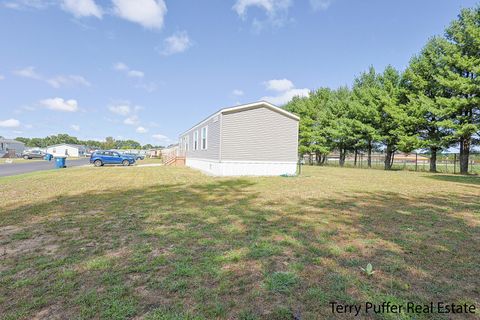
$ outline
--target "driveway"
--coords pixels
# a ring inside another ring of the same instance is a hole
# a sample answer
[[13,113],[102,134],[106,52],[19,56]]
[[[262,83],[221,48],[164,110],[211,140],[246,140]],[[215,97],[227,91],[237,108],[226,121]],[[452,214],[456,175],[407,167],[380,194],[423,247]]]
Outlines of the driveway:
[[[0,176],[10,176],[15,175],[37,171],[48,170],[54,169],[55,163],[53,160],[51,162],[47,161],[36,161],[28,162],[24,163],[0,164]],[[89,163],[89,158],[81,158],[83,159],[69,160],[67,159],[66,163],[67,167],[81,166]]]

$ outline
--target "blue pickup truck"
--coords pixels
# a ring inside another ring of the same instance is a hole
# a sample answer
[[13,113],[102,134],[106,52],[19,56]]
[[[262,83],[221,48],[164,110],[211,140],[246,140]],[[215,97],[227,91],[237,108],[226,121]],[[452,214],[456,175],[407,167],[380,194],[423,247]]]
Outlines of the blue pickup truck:
[[95,165],[97,167],[110,164],[127,166],[135,164],[135,158],[131,156],[125,155],[115,151],[104,151],[100,150],[93,153],[90,158],[90,163]]

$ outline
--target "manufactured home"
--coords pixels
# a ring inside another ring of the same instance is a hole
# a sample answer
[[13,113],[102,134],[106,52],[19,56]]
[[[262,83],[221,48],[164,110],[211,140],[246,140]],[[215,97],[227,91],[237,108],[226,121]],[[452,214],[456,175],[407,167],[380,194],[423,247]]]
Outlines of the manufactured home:
[[208,117],[180,135],[179,153],[185,156],[185,164],[209,174],[219,176],[239,176],[246,175],[259,176],[292,175],[296,174],[298,157],[298,141],[299,117],[267,102],[262,101],[223,109]]
[[25,144],[22,142],[16,140],[10,139],[0,138],[0,158],[5,157],[9,157],[13,158],[17,156],[20,156],[25,149]]
[[85,155],[86,151],[86,147],[82,145],[70,144],[56,144],[58,145],[54,145],[47,147],[47,153],[51,154],[55,156],[80,157],[86,156]]

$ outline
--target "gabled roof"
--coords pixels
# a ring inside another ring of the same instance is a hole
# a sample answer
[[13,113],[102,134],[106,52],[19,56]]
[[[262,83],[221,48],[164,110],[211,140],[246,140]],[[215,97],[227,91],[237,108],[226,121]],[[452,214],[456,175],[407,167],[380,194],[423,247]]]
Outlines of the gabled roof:
[[187,130],[181,133],[180,136],[186,133],[192,129],[198,126],[216,116],[220,114],[229,113],[239,112],[258,108],[265,107],[271,110],[298,121],[301,119],[292,113],[289,112],[270,103],[262,100],[262,101],[255,102],[236,106],[223,108],[191,127]]
[[259,101],[253,103],[245,104],[233,107],[224,108],[219,111],[221,113],[226,113],[242,111],[261,107],[265,107],[274,111],[282,114],[295,120],[299,120],[300,118],[292,113],[289,112],[270,103],[266,101]]

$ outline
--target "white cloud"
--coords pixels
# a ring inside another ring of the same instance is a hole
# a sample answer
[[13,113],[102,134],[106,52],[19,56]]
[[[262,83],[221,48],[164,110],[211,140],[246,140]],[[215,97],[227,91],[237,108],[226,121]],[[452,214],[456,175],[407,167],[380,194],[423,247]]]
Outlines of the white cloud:
[[169,142],[170,140],[167,136],[160,134],[155,134],[151,136],[153,137],[152,138],[156,140],[165,142]]
[[310,0],[310,4],[314,11],[317,11],[324,10],[328,9],[331,4],[333,0]]
[[283,105],[289,102],[294,96],[306,97],[310,94],[310,90],[305,88],[306,89],[292,89],[284,92],[277,96],[266,96],[261,99],[269,102],[276,105]]
[[261,98],[261,99],[277,105],[283,105],[289,102],[292,98],[296,96],[304,97],[309,96],[310,90],[306,88],[300,89],[295,87],[292,81],[285,79],[273,80],[269,80],[264,83],[267,90],[274,91],[278,93],[276,96],[266,96]]
[[[135,126],[139,126],[141,121],[140,120],[138,114],[139,111],[143,109],[141,106],[132,106],[129,101],[125,101],[108,107],[109,111],[115,114],[126,117],[123,119],[123,124]],[[117,122],[117,120],[108,120],[110,121]]]
[[5,79],[5,75],[4,77],[1,73],[0,75],[0,81]]
[[149,93],[151,93],[157,90],[158,87],[156,83],[152,82],[148,82],[150,83],[141,83],[134,86],[137,88],[142,89],[148,92]]
[[43,9],[53,4],[53,2],[49,0],[12,0],[4,3],[3,6],[10,9],[14,9],[21,10],[30,8],[37,9]]
[[21,114],[26,112],[30,112],[36,110],[36,108],[32,106],[26,105],[24,105],[19,107],[15,109],[14,108],[14,113],[17,114]]
[[177,32],[163,40],[164,42],[163,49],[159,50],[161,54],[166,56],[174,54],[183,52],[190,48],[193,44],[188,35],[186,31]]
[[76,18],[92,16],[99,18],[102,18],[102,11],[100,7],[96,4],[94,0],[62,0],[62,8],[66,11],[71,12]]
[[276,91],[280,92],[289,90],[295,87],[291,80],[285,79],[274,79],[265,82],[266,89],[269,90]]
[[129,125],[136,125],[140,124],[140,121],[137,115],[133,115],[131,116],[126,118],[123,122],[124,124]]
[[137,23],[148,29],[161,29],[164,22],[164,17],[167,12],[167,8],[165,2],[162,0],[112,0],[114,7],[114,11],[117,16],[132,22]]
[[94,17],[101,19],[104,14],[112,14],[118,17],[140,25],[148,29],[161,29],[164,24],[164,20],[168,10],[164,0],[111,0],[112,4],[112,9],[103,9],[97,2],[104,3],[108,1],[98,0],[1,0],[0,7],[19,10],[30,9],[44,9],[53,6],[61,7],[63,10],[72,14],[77,18],[88,17]]
[[265,25],[269,24],[273,26],[278,27],[283,26],[286,21],[288,21],[288,9],[292,6],[293,2],[292,0],[237,0],[234,5],[233,9],[242,19],[246,19],[247,12],[250,7],[256,7],[264,10],[267,18],[263,20],[256,18],[253,19],[252,25],[255,31],[259,31],[264,28]]
[[78,125],[72,124],[70,127],[75,131],[80,131],[80,126]]
[[20,126],[20,121],[12,118],[13,119],[1,120],[0,121],[0,127],[5,128],[16,128]]
[[42,80],[43,78],[42,76],[35,71],[35,67],[31,66],[30,66],[23,69],[15,70],[13,73],[18,76],[22,77],[27,78],[38,80]]
[[127,75],[130,77],[142,78],[144,77],[144,73],[140,71],[136,70],[131,70],[129,71],[128,71]]
[[120,104],[116,105],[113,105],[108,107],[108,108],[111,112],[122,116],[126,116],[130,114],[132,110],[131,109],[130,105],[126,104]]
[[87,87],[91,86],[90,82],[87,81],[84,77],[76,75],[69,75],[65,76],[61,75],[59,75],[45,81],[55,88],[59,88],[65,86],[74,86],[78,85]]
[[236,96],[240,96],[244,95],[244,92],[242,90],[236,89],[234,90],[233,90],[232,94]]
[[118,71],[128,71],[129,69],[129,67],[125,64],[121,62],[119,62],[114,65],[114,69]]
[[122,62],[117,62],[119,63],[114,64],[113,68],[118,71],[123,72],[129,77],[139,78],[143,78],[144,76],[144,72],[138,70],[134,70],[129,67],[129,66]]
[[246,14],[248,7],[258,7],[263,9],[269,14],[273,14],[279,10],[285,10],[289,8],[292,4],[292,0],[237,0],[233,7],[239,16],[243,16]]
[[58,75],[51,78],[45,77],[37,72],[33,66],[30,66],[25,68],[13,71],[14,74],[21,77],[42,81],[46,83],[55,88],[59,88],[65,86],[91,86],[90,82],[83,77],[78,75]]
[[136,128],[136,132],[139,133],[143,134],[144,133],[148,132],[148,129],[145,128],[141,126],[140,126]]
[[46,99],[39,102],[48,109],[58,111],[70,112],[74,112],[78,111],[78,105],[77,101],[72,99],[68,100],[65,100],[61,98],[55,97],[57,98]]

